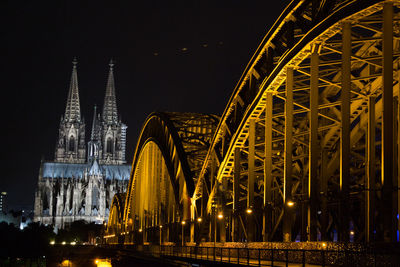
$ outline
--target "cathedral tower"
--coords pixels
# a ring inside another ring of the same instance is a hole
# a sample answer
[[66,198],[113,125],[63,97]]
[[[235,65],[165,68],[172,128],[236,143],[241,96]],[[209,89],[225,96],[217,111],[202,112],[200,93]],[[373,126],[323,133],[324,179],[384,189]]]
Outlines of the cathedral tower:
[[76,163],[84,163],[86,154],[85,141],[85,125],[84,121],[81,117],[79,96],[77,72],[77,62],[75,58],[73,61],[73,68],[64,116],[61,119],[59,129],[59,135],[55,153],[55,162]]
[[118,117],[115,90],[115,85],[113,71],[114,62],[111,59],[109,66],[110,67],[107,81],[105,98],[104,100],[102,116],[101,127],[101,136],[102,153],[100,159],[100,164],[122,164],[126,163],[125,158],[126,135],[126,131],[127,127]]

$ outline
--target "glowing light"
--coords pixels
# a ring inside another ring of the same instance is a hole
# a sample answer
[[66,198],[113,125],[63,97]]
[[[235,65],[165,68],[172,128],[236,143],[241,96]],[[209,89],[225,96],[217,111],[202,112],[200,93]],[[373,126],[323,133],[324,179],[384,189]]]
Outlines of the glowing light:
[[322,247],[325,248],[326,248],[327,244],[324,242],[323,244],[322,242]]
[[107,259],[97,259],[96,258],[95,263],[97,266],[98,267],[111,267],[112,265],[111,266],[111,261]]
[[142,232],[142,229],[139,229],[139,232]]
[[53,239],[51,242],[50,240],[50,245],[54,245],[55,243],[55,241]]
[[113,235],[108,235],[104,236],[104,238],[108,238],[115,237],[115,234],[111,234]]
[[198,218],[197,219],[197,220],[199,223],[202,222],[202,218],[200,217]]
[[163,226],[161,225],[159,226],[160,230]]
[[354,235],[355,233],[352,229],[350,232],[350,235]]
[[60,244],[65,245],[67,243],[64,241]]
[[74,246],[75,244],[76,246],[76,242],[74,241],[69,244]]
[[61,266],[71,266],[71,261],[67,260],[63,260],[65,261],[62,261]]
[[246,209],[246,213],[251,214],[253,212],[251,208],[247,208],[249,209]]
[[184,225],[187,223],[184,221],[182,221],[181,224]]
[[95,259],[95,261],[94,261],[96,265],[99,263],[99,259]]
[[290,207],[294,206],[295,203],[293,201],[289,201],[288,200],[287,205]]
[[219,213],[217,217],[219,218],[217,219],[222,219],[224,217],[222,213]]

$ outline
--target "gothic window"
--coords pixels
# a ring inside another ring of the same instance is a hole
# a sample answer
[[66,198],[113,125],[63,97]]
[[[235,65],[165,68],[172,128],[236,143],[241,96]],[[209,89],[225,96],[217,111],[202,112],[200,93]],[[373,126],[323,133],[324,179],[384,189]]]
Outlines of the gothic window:
[[69,151],[75,151],[75,140],[74,136],[71,135],[70,139],[69,140]]
[[99,205],[100,203],[99,199],[100,197],[100,193],[97,187],[98,186],[94,186],[93,188],[92,195],[92,207],[98,209],[99,209]]
[[112,141],[111,137],[108,137],[107,139],[106,148],[106,152],[108,153],[112,153]]

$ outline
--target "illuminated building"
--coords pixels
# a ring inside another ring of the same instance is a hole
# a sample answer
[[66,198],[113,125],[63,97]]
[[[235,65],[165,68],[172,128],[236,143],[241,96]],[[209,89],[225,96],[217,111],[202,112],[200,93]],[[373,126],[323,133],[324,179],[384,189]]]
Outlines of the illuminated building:
[[107,82],[106,91],[102,114],[97,114],[96,106],[94,110],[90,140],[86,148],[85,133],[85,122],[81,114],[78,86],[77,71],[77,63],[74,59],[71,79],[65,112],[60,121],[58,141],[56,145],[54,161],[46,161],[41,163],[38,182],[38,186],[35,196],[35,212],[34,220],[46,224],[53,225],[57,228],[61,228],[75,220],[85,220],[89,222],[102,223],[108,219],[110,204],[115,193],[125,191],[130,173],[130,166],[125,164],[126,125],[119,120],[117,110],[113,69],[113,62],[109,63],[110,68]]
[[0,212],[7,212],[7,192],[1,192],[0,195]]

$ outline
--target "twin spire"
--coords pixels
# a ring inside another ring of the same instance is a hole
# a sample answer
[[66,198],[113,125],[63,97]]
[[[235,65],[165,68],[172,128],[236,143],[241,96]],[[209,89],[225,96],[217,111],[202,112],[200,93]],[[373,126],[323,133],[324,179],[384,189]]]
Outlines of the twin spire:
[[66,106],[65,115],[64,117],[66,121],[71,122],[76,122],[74,121],[80,122],[81,120],[80,104],[79,97],[78,85],[77,72],[77,67],[76,69],[77,62],[76,58],[74,58],[72,64],[73,62],[73,67],[68,96]]
[[103,121],[109,124],[113,123],[117,123],[118,118],[116,101],[115,86],[114,80],[113,69],[114,63],[112,59],[111,58],[109,65],[110,66],[107,84],[105,97],[104,102],[102,115]]
[[[69,122],[81,122],[81,116],[78,85],[77,70],[77,61],[75,57],[72,63],[73,63],[73,67],[70,85],[68,95],[64,119]],[[104,123],[110,124],[117,123],[118,119],[115,90],[115,84],[114,80],[113,69],[114,63],[111,58],[109,65],[110,66],[107,83],[102,116]],[[94,115],[94,121],[96,118],[96,108],[95,106]],[[92,123],[96,123],[95,121]]]

